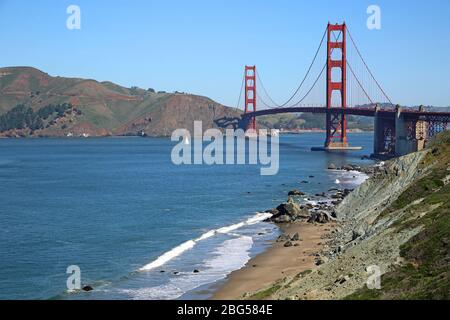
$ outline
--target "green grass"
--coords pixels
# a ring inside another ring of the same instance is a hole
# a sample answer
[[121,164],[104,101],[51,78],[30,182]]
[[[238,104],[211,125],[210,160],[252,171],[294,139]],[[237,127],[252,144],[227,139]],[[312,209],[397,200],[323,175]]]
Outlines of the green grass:
[[272,295],[280,289],[281,289],[281,285],[277,284],[277,285],[272,286],[264,290],[260,291],[249,297],[250,300],[262,300],[270,298]]

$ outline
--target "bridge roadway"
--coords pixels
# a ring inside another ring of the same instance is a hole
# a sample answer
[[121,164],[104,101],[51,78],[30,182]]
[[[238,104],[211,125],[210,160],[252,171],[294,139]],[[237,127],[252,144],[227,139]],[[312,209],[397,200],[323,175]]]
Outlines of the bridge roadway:
[[[450,122],[450,112],[445,112],[425,111],[422,107],[418,110],[407,108],[402,108],[398,106],[394,109],[383,109],[379,107],[371,108],[356,107],[352,108],[301,107],[279,108],[261,110],[242,114],[242,127],[246,128],[249,121],[259,116],[289,113],[342,114],[360,116],[374,117],[374,149],[373,154],[378,157],[390,157],[403,155],[423,149],[427,141],[440,131],[447,129]],[[350,150],[355,148],[345,146],[345,148],[334,148],[338,150],[346,149]],[[325,146],[325,149],[331,151],[332,149]]]
[[[288,108],[279,108],[259,110],[254,112],[249,112],[242,115],[243,119],[247,118],[247,119],[260,116],[287,113],[307,113],[326,114],[327,112],[336,113],[343,113],[349,115],[375,117],[377,111],[376,108],[365,108],[359,107],[337,108],[315,107],[292,107]],[[422,111],[411,109],[402,109],[401,114],[406,117],[411,118],[433,117],[446,118],[450,123],[450,112],[438,112]],[[398,111],[397,109],[380,109],[377,110],[379,116],[396,118],[395,117]]]

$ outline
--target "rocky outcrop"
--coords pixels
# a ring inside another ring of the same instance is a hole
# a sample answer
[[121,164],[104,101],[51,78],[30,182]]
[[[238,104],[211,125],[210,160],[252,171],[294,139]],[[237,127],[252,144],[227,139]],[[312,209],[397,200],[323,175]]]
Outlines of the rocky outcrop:
[[[400,247],[421,231],[421,226],[399,229],[395,226],[410,213],[409,209],[414,203],[408,204],[400,209],[386,212],[405,190],[428,172],[423,165],[424,157],[428,151],[423,151],[389,161],[376,168],[372,177],[353,191],[348,194],[336,208],[336,215],[338,223],[326,238],[326,248],[315,255],[315,262],[318,267],[306,276],[292,279],[287,279],[271,297],[275,299],[341,299],[347,297],[365,284],[371,268],[378,268],[382,274],[389,271],[397,263],[401,263],[400,252]],[[316,222],[326,221],[331,218],[324,212],[311,213],[310,222]],[[425,208],[415,216],[410,218],[414,220],[427,212]]]
[[381,166],[378,166],[372,178],[359,186],[344,199],[340,205],[336,208],[337,218],[341,220],[352,219],[350,220],[363,222],[366,218],[370,220],[370,217],[376,216],[380,209],[387,206],[397,199],[400,194],[416,179],[424,173],[418,167],[426,152],[418,152],[399,158],[390,161]]
[[277,223],[288,223],[293,222],[300,219],[305,219],[309,218],[309,210],[297,203],[290,197],[289,197],[287,202],[281,204],[275,209],[268,210],[267,212],[274,214],[269,220],[269,221]]
[[288,196],[302,196],[306,194],[296,189],[289,191]]
[[318,211],[320,212],[313,212],[308,220],[309,223],[318,223],[322,224],[327,223],[333,220],[333,219],[327,212],[323,211]]

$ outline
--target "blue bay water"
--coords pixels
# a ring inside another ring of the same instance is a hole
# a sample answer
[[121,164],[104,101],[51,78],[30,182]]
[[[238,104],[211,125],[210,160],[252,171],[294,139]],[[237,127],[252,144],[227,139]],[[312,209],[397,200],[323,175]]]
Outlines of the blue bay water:
[[[364,150],[340,154],[310,152],[310,147],[323,145],[323,134],[281,135],[280,140],[280,170],[276,176],[260,176],[260,166],[241,165],[219,166],[172,165],[170,156],[173,144],[169,139],[137,138],[73,139],[42,139],[0,140],[0,299],[172,299],[182,297],[204,298],[201,293],[192,294],[197,288],[204,288],[222,279],[230,272],[243,266],[251,256],[264,249],[270,239],[277,235],[278,230],[274,225],[254,219],[256,213],[276,206],[286,200],[288,191],[296,187],[310,194],[320,193],[336,186],[336,178],[341,181],[340,187],[351,187],[357,184],[358,177],[344,176],[340,173],[326,170],[329,164],[343,165],[348,163],[371,164],[359,158],[370,153],[372,148],[372,134],[350,134],[351,144],[364,146]],[[80,266],[82,283],[94,286],[94,292],[67,293],[66,270],[69,265]],[[156,260],[166,262],[148,270],[141,270]],[[166,259],[157,259],[166,253]],[[193,269],[198,269],[200,273],[194,274]],[[204,239],[192,241],[204,235]],[[209,233],[212,229],[220,232]]]

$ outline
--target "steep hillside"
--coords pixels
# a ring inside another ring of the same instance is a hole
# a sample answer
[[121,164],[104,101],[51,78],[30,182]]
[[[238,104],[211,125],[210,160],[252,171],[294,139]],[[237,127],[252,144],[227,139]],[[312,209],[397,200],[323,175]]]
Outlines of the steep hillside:
[[[223,106],[205,97],[178,93],[171,94],[165,93],[156,93],[153,89],[125,88],[113,83],[74,78],[54,77],[36,69],[28,67],[12,67],[8,68],[0,68],[0,115],[5,114],[20,104],[31,109],[36,113],[44,107],[71,104],[71,109],[64,114],[54,118],[50,121],[44,121],[44,127],[31,128],[20,126],[16,129],[4,130],[0,135],[7,136],[62,136],[71,135],[78,136],[83,134],[93,136],[118,135],[135,135],[143,133],[154,136],[170,135],[172,131],[178,128],[192,128],[194,120],[202,120],[205,128],[225,126],[230,123],[234,124],[241,113],[234,109]],[[23,109],[29,114],[31,110]]]
[[[292,277],[287,277],[261,292],[264,298],[285,299],[450,299],[450,131],[439,134],[437,138],[426,150],[389,161],[378,169],[374,175],[349,195],[335,210],[339,225],[331,227],[330,234],[324,239],[326,246],[317,255],[324,258],[322,263],[316,268]],[[380,288],[367,288],[367,282],[377,268],[381,273]]]

